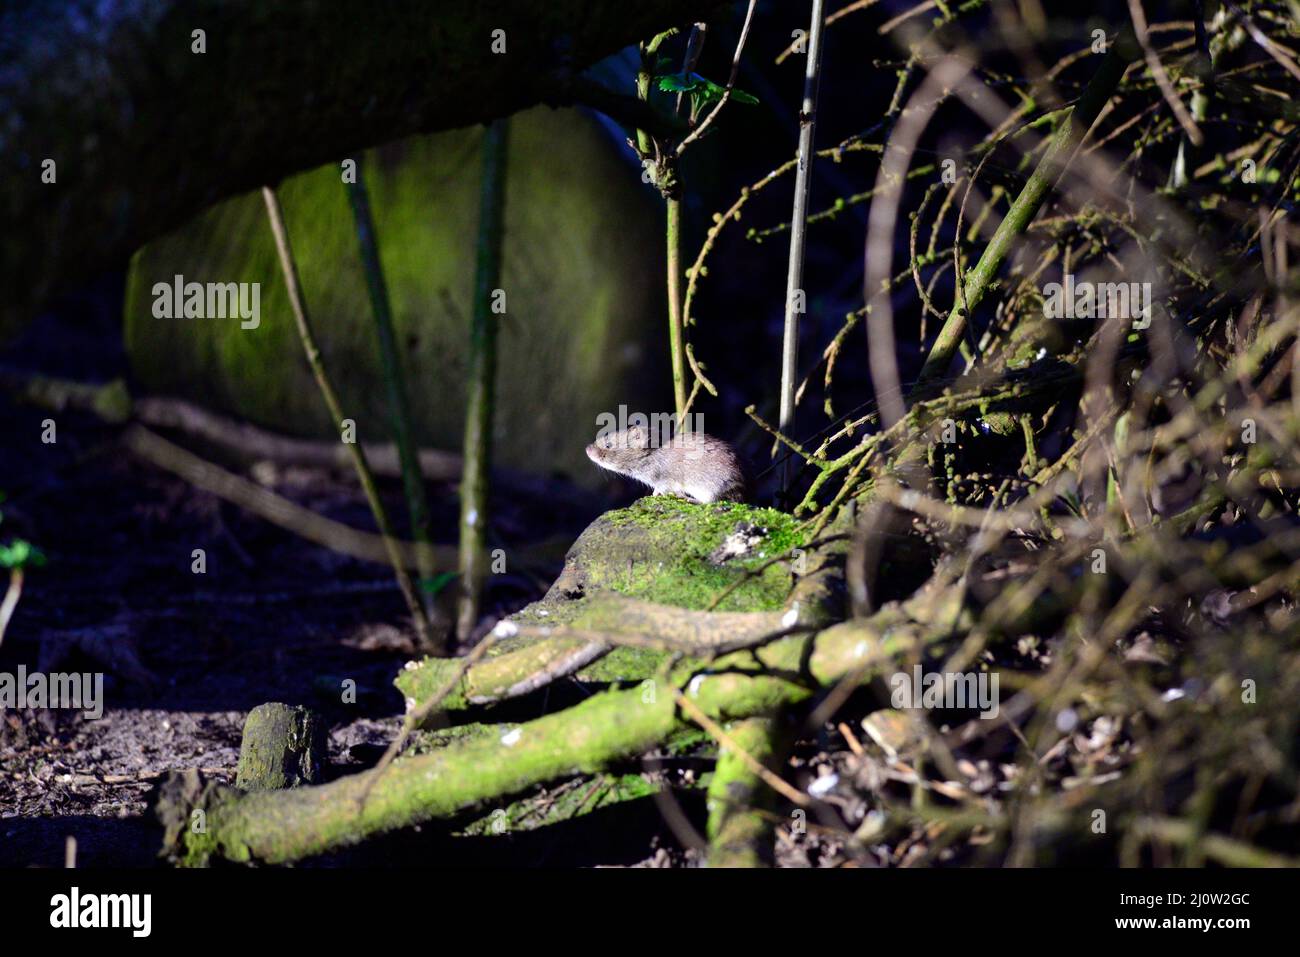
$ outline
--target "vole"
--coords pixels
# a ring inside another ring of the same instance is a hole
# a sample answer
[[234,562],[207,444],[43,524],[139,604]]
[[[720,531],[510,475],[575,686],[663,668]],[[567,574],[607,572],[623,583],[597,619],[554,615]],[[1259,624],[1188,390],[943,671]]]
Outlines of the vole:
[[648,428],[636,426],[620,432],[603,433],[585,449],[588,457],[601,468],[634,479],[651,488],[654,495],[678,494],[702,503],[721,501],[743,502],[748,494],[746,476],[739,457],[727,442],[701,432],[682,432],[663,442],[652,442]]

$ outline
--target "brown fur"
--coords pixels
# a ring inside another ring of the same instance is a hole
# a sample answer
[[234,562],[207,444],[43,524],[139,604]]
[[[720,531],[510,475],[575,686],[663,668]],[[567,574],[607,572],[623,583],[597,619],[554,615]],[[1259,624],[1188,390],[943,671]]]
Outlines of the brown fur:
[[702,502],[725,501],[744,501],[747,497],[747,483],[744,468],[734,449],[724,441],[702,433],[680,433],[660,445],[654,442],[648,429],[636,427],[621,432],[601,434],[586,450],[588,457],[602,468],[634,479],[650,487],[654,494],[676,494]]

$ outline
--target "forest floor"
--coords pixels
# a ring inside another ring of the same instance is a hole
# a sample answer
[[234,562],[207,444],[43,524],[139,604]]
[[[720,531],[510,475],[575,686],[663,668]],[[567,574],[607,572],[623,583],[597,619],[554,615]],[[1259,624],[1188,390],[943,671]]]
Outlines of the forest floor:
[[[387,568],[332,553],[137,460],[122,448],[117,430],[88,415],[18,406],[0,394],[0,541],[23,537],[41,548],[49,562],[31,572],[0,652],[0,671],[103,673],[104,715],[90,720],[72,710],[0,710],[0,866],[62,867],[68,837],[75,838],[77,866],[156,866],[162,836],[149,811],[150,790],[170,771],[197,768],[209,779],[234,783],[244,718],[253,707],[271,701],[308,705],[323,715],[330,729],[328,779],[372,767],[397,732],[405,708],[392,679],[416,653],[405,607]],[[562,780],[520,797],[534,829],[482,837],[484,812],[406,830],[306,863],[314,865],[569,866],[691,866],[699,863],[698,836],[705,828],[704,782],[715,750],[708,741],[699,752],[659,753],[609,769],[611,778],[640,775],[653,787],[575,817],[549,812],[586,804],[601,782]],[[1002,851],[978,828],[951,841],[922,818],[854,845],[850,828],[870,828],[884,798],[905,809],[917,785],[915,740],[897,711],[862,688],[831,721],[800,735],[783,774],[832,810],[793,840],[784,828],[775,846],[776,863],[788,866],[902,866],[998,863]],[[1106,794],[1136,757],[1135,739],[1123,716],[1103,709],[1033,762],[1044,792]],[[0,356],[0,363],[88,383],[127,375],[110,316],[74,324],[49,316]],[[979,728],[968,742],[954,721],[980,726],[977,716],[948,714],[934,730],[954,741],[952,769],[931,783],[937,793],[996,807],[1016,793],[1022,735],[1011,721]],[[494,496],[489,540],[516,546],[573,541],[593,518],[621,501],[592,493],[565,497]],[[348,472],[263,466],[242,470],[303,507],[358,528],[373,528],[360,487]],[[479,632],[542,595],[561,570],[558,560],[523,568],[512,558],[509,574],[492,576]],[[593,686],[568,677],[524,698],[457,714],[457,722],[530,720],[592,694]],[[1048,644],[1001,648],[996,664],[1016,673],[1044,673]],[[1126,670],[1167,666],[1144,630],[1117,645]],[[452,488],[430,484],[433,525],[450,542],[457,526],[458,504]],[[1094,840],[1071,844],[1070,863],[1105,864],[1113,848]],[[399,483],[382,485],[392,515],[404,514]],[[1161,673],[1159,690],[1194,688],[1187,676]],[[55,419],[57,442],[41,443],[43,420]],[[195,448],[221,465],[241,469],[211,449]],[[1189,712],[1186,727],[1201,737],[1207,729]],[[355,702],[342,701],[341,686],[355,681]],[[194,549],[203,549],[206,569],[194,572]],[[632,493],[611,483],[605,492]]]
[[[161,838],[146,810],[150,789],[167,771],[198,767],[210,778],[233,783],[244,716],[268,700],[305,704],[321,711],[331,726],[329,777],[371,766],[398,729],[405,706],[391,679],[414,653],[406,609],[387,569],[319,548],[128,456],[117,443],[117,431],[88,416],[67,412],[56,414],[57,442],[43,445],[39,438],[47,413],[0,398],[0,445],[3,449],[3,538],[24,537],[40,547],[49,563],[31,573],[0,654],[0,671],[103,672],[104,716],[95,720],[67,710],[0,710],[0,866],[63,866],[66,838],[75,837],[78,866],[150,866]],[[504,839],[452,838],[453,827],[407,832],[331,859],[330,863],[448,863],[490,865],[667,863],[660,817],[649,800],[619,809],[616,828],[603,812],[582,821]],[[121,357],[103,346],[104,331],[47,318],[0,361],[92,382],[123,374]],[[363,496],[351,475],[290,468],[271,476],[274,491],[340,522],[372,528]],[[518,543],[577,534],[607,503],[592,494],[590,511],[516,499],[494,503],[498,533]],[[559,566],[493,578],[482,628],[541,595]],[[451,489],[430,487],[435,528],[455,532],[457,503]],[[342,680],[356,681],[356,704],[340,703]],[[396,481],[384,488],[395,515],[403,511]],[[192,572],[194,549],[205,550],[206,573]],[[599,840],[574,835],[575,828],[599,827]]]

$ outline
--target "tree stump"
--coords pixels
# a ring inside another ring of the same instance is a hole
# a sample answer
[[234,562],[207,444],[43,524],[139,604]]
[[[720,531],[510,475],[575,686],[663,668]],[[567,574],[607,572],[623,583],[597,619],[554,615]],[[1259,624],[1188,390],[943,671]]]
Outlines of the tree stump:
[[321,783],[327,752],[327,730],[321,716],[308,708],[273,702],[255,707],[247,717],[242,738],[236,785],[246,791],[275,790]]

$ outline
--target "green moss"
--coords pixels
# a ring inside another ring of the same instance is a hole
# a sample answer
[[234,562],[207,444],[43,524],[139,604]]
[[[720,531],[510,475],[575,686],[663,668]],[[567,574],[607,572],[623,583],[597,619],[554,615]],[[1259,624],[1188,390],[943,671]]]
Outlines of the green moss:
[[[670,496],[646,497],[627,508],[608,512],[585,529],[568,554],[564,575],[548,595],[512,616],[517,625],[560,627],[572,624],[592,626],[581,618],[590,608],[589,600],[568,596],[612,591],[659,604],[697,610],[707,609],[724,589],[741,582],[717,607],[723,611],[772,611],[784,608],[794,583],[790,562],[764,564],[802,543],[796,520],[785,512],[733,503],[698,504]],[[512,683],[510,667],[495,673],[492,666],[501,655],[524,653],[538,641],[534,635],[523,633],[495,640],[467,687],[463,684],[446,698],[443,711],[461,710],[484,694],[491,698]],[[656,675],[665,657],[661,650],[620,646],[577,671],[579,680],[597,683],[636,683]],[[394,683],[405,698],[423,702],[445,687],[462,665],[461,659],[426,658],[401,670]],[[710,558],[721,543],[744,525],[760,538],[741,555],[716,563]]]
[[183,853],[177,862],[178,866],[189,868],[197,868],[206,867],[213,856],[219,854],[218,844],[208,831],[200,832],[188,831],[184,840]]
[[580,671],[577,676],[582,680],[593,682],[637,682],[653,677],[657,672],[665,657],[663,652],[646,648],[618,647]]
[[988,412],[983,417],[983,421],[991,431],[1000,436],[1008,436],[1019,430],[1019,420],[1009,412]]
[[[696,559],[689,559],[676,568],[650,568],[629,571],[623,576],[610,582],[611,587],[624,594],[662,604],[697,610],[707,609],[719,593],[732,584],[737,576],[710,567]],[[730,611],[757,611],[778,609],[783,605],[789,590],[788,576],[776,568],[767,570],[725,598],[715,610]]]
[[429,753],[445,748],[453,744],[470,741],[492,735],[500,736],[500,729],[477,721],[465,724],[442,728],[430,731],[417,731],[413,733],[411,747],[404,753],[411,755]]
[[658,786],[640,774],[601,774],[590,780],[584,778],[571,781],[557,789],[523,798],[473,821],[462,830],[459,836],[488,836],[527,831],[577,818],[601,808],[651,796],[659,790]]
[[675,496],[651,496],[642,498],[626,508],[606,513],[605,518],[613,525],[637,524],[646,527],[662,528],[665,521],[676,522],[689,521],[699,536],[716,537],[715,544],[732,531],[739,522],[746,521],[768,530],[768,542],[764,549],[770,553],[798,545],[801,539],[796,531],[800,523],[792,516],[776,509],[751,506],[739,503],[725,502],[702,504]]
[[95,413],[107,422],[119,424],[130,420],[132,403],[130,395],[124,380],[116,379],[96,391],[93,403]]
[[[658,331],[662,241],[656,234],[654,202],[594,122],[576,111],[539,108],[512,116],[502,288],[508,295],[500,326],[494,456],[503,466],[539,472],[564,471],[593,485],[601,479],[582,451],[597,429],[597,416],[624,402],[638,406],[647,399],[637,376],[641,343]],[[299,344],[262,197],[255,191],[221,202],[137,252],[130,269],[124,307],[126,346],[133,374],[147,392],[182,396],[281,432],[320,438],[336,437]],[[468,327],[472,295],[482,127],[406,139],[365,152],[363,166],[405,379],[410,384],[413,426],[421,446],[458,449],[462,444]],[[354,419],[362,441],[390,439],[390,421],[361,259],[338,162],[284,179],[278,191],[316,339],[347,416]],[[249,330],[233,319],[163,319],[153,316],[155,283],[173,283],[178,273],[187,281],[259,283],[261,324]]]
[[[410,663],[398,674],[393,682],[407,700],[425,701],[442,690],[460,669],[463,663],[460,659],[425,657],[419,661]],[[444,700],[443,710],[459,710],[468,706],[462,682],[460,687],[453,689]]]
[[703,751],[716,752],[717,746],[711,736],[702,729],[690,727],[674,733],[665,742],[661,750],[671,756],[680,756],[699,753]]
[[[633,597],[689,609],[707,609],[718,595],[743,575],[802,543],[795,518],[783,512],[735,503],[696,504],[674,496],[647,496],[625,509],[607,513],[602,520],[611,532],[606,546],[586,549],[582,554],[588,576],[597,578],[600,585]],[[779,609],[784,605],[792,585],[791,569],[783,563],[776,563],[754,576],[720,603],[717,611],[758,611]],[[764,532],[764,540],[748,554],[717,565],[708,558],[723,541],[745,523]],[[620,539],[630,540],[633,558],[619,552]],[[636,529],[636,534],[626,534],[625,529]]]

